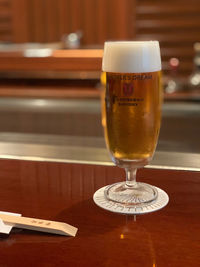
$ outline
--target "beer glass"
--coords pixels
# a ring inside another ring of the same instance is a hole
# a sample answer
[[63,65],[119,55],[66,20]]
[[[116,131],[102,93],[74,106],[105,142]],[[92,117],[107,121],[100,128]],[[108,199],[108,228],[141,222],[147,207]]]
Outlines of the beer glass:
[[105,198],[109,201],[127,206],[138,206],[151,204],[157,197],[158,193],[155,187],[145,183],[136,182],[136,170],[149,163],[153,156],[156,146],[159,134],[161,114],[161,63],[159,43],[156,41],[128,41],[126,42],[106,42],[104,46],[104,52],[102,65],[102,69],[106,74],[105,107],[105,123],[104,127],[106,144],[112,159],[116,165],[125,169],[126,175],[126,181],[107,186],[105,190]]

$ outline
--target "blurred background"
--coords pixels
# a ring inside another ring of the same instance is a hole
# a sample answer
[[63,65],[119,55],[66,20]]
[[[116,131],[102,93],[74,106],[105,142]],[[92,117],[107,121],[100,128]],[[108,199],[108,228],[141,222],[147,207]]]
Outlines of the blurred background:
[[[101,124],[101,107],[100,100],[102,87],[101,76],[101,59],[104,40],[156,40],[160,42],[162,58],[164,98],[162,127],[158,147],[159,151],[165,151],[198,153],[200,149],[199,141],[200,95],[200,0],[170,0],[166,1],[150,0],[26,0],[0,0],[0,141],[1,155],[28,155],[45,157],[42,153],[49,145],[55,146],[53,151],[46,153],[46,157],[51,154],[54,158],[60,153],[60,158],[73,157],[72,153],[67,156],[56,150],[58,146],[69,145],[87,146],[104,148],[103,135]],[[35,144],[34,149],[23,151],[22,144]],[[35,151],[37,144],[46,144],[45,148],[40,147]],[[21,143],[20,148],[14,145]]]
[[117,40],[121,39],[130,40],[135,39],[144,40],[155,39],[161,41],[163,65],[164,70],[168,70],[168,62],[171,57],[178,57],[180,60],[180,72],[185,75],[191,73],[194,53],[193,47],[194,43],[199,41],[200,29],[200,22],[199,18],[200,8],[200,4],[198,0],[193,0],[189,1],[183,0],[166,1],[150,0],[68,0],[0,0],[0,41],[3,43],[48,43],[52,46],[54,42],[54,48],[58,48],[67,47],[66,35],[73,33],[80,33],[80,45],[83,47],[102,47],[104,40]]

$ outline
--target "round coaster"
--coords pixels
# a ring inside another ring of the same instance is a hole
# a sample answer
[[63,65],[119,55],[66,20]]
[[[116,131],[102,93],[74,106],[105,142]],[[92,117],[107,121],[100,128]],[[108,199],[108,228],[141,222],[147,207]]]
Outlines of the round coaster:
[[169,198],[166,192],[159,188],[154,186],[157,190],[158,192],[158,196],[156,200],[155,200],[150,204],[144,204],[140,206],[125,206],[118,204],[120,203],[115,203],[106,199],[104,193],[106,186],[101,188],[94,193],[93,199],[96,204],[97,205],[102,208],[109,211],[117,213],[135,215],[139,214],[143,214],[153,212],[161,209],[167,205],[169,201]]

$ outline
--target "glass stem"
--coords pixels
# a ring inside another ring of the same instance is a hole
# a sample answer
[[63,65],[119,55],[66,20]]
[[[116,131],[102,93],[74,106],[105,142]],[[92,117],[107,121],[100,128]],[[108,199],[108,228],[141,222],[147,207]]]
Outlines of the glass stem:
[[137,185],[136,179],[136,175],[137,169],[135,168],[125,168],[126,176],[126,186],[129,187],[136,187]]

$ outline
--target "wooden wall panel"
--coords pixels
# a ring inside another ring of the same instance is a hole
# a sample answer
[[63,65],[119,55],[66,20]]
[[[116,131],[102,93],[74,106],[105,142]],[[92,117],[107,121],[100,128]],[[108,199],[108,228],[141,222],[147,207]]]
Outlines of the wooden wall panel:
[[[10,40],[14,42],[55,42],[60,41],[63,35],[71,32],[82,31],[83,35],[82,41],[83,45],[88,45],[103,44],[104,41],[108,39],[132,39],[134,30],[132,17],[134,13],[133,6],[134,0],[61,0],[0,0],[0,41],[5,39],[1,33],[3,31],[11,36]],[[2,22],[6,15],[7,21],[11,17],[12,24]]]
[[45,42],[46,38],[45,37],[46,33],[45,32],[45,25],[44,21],[45,13],[44,0],[29,0],[28,5],[28,10],[32,10],[32,12],[29,12],[27,25],[28,23],[29,27],[29,42]]
[[167,1],[149,0],[137,0],[136,9],[136,33],[137,39],[142,40],[156,39],[160,41],[162,56],[164,70],[168,71],[169,67],[168,62],[170,58],[175,57],[179,58],[180,62],[180,73],[187,75],[193,70],[193,57],[194,55],[193,46],[195,42],[200,41],[200,0],[194,0],[189,1],[183,0],[171,0]]
[[45,13],[45,21],[46,41],[49,42],[53,42],[60,39],[59,33],[58,30],[59,29],[58,24],[58,11],[59,7],[57,1],[53,0],[46,0],[44,1]]
[[[68,17],[70,21],[70,26],[71,32],[76,32],[77,30],[81,30],[82,26],[82,12],[86,13],[85,12],[83,8],[86,4],[84,1],[80,0],[72,0],[74,1],[69,1],[68,6]],[[91,10],[90,4],[89,6],[89,10]],[[69,29],[67,28],[66,28],[67,30]],[[84,6],[83,4],[84,2]]]
[[107,0],[100,0],[102,1],[97,1],[97,5],[96,7],[97,11],[96,18],[96,30],[98,34],[97,33],[97,38],[96,40],[98,44],[100,44],[105,40],[108,35],[108,17]]
[[12,1],[10,0],[10,8],[12,20],[12,40],[17,43],[26,42],[28,39],[29,41],[29,32],[30,28],[28,23],[29,13],[28,11],[27,13],[28,7],[28,1],[26,0],[14,0]]
[[[58,36],[59,36],[57,41],[61,41],[59,40],[62,39],[63,34],[68,33],[68,28],[70,27],[71,23],[71,16],[74,16],[74,11],[73,13],[70,7],[71,0],[58,0],[57,2],[59,7],[57,11],[58,11]],[[70,12],[71,10],[71,14],[70,16]]]
[[91,44],[95,44],[96,40],[95,39],[97,31],[96,30],[96,9],[95,11],[96,6],[96,2],[93,0],[85,0],[83,1],[82,2],[82,13],[83,17],[82,21],[82,25],[81,25],[83,33],[83,42],[86,43]]
[[11,30],[12,32],[12,24],[11,11],[10,0],[0,0],[0,40],[5,41],[12,41],[12,35]]
[[123,4],[121,0],[110,0],[108,4],[109,13],[108,16],[108,21],[107,19],[109,30],[109,34],[108,38],[111,39],[116,39],[116,37],[121,40],[128,39],[133,39],[134,37],[134,23],[133,25],[135,15],[134,4],[135,1],[132,1],[128,0],[123,2]]

